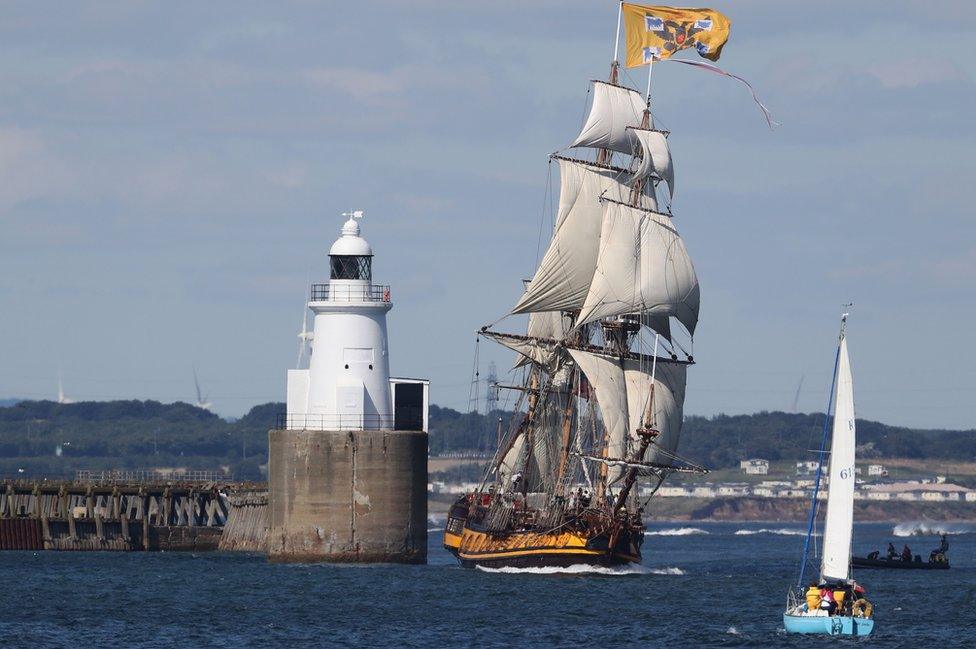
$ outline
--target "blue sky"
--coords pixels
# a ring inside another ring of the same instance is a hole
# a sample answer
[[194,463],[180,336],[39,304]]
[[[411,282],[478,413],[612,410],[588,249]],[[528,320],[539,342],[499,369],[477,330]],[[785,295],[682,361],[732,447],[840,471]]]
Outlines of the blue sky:
[[[510,309],[536,260],[540,228],[549,229],[547,156],[574,138],[585,109],[588,79],[607,76],[616,10],[615,2],[419,2],[323,3],[180,2],[4,3],[0,19],[0,396],[54,397],[59,366],[71,398],[192,400],[194,364],[219,413],[238,416],[255,403],[284,399],[284,371],[294,363],[306,284],[327,275],[326,254],[347,209],[366,209],[364,232],[376,251],[375,280],[392,284],[391,349],[394,374],[430,377],[435,404],[466,408],[476,329]],[[654,110],[659,124],[670,130],[678,188],[673,209],[702,283],[702,309],[685,411],[698,415],[789,408],[802,374],[801,411],[824,408],[841,303],[855,301],[850,333],[858,416],[916,427],[976,427],[976,224],[973,217],[974,65],[968,54],[976,13],[973,2],[880,2],[838,3],[714,2],[734,23],[719,65],[752,81],[782,127],[770,133],[742,85],[686,66],[660,64],[654,71]],[[508,368],[512,354],[483,343],[480,360]],[[634,86],[643,87],[644,70],[629,70]]]

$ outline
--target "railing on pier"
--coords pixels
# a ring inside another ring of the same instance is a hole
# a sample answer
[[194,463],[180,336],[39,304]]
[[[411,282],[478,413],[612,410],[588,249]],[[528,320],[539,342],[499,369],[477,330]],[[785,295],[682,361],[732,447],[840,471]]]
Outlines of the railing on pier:
[[391,302],[390,286],[370,284],[366,285],[348,285],[312,284],[310,297],[312,301],[357,302]]
[[110,470],[95,471],[87,470],[77,470],[75,477],[76,482],[103,484],[124,484],[172,482],[184,483],[189,482],[215,482],[228,479],[227,475],[221,472],[208,470],[161,471],[157,469],[144,469],[122,470]]
[[275,430],[297,430],[301,429],[314,430],[392,430],[395,426],[395,420],[394,415],[361,415],[343,414],[335,415],[313,414],[299,414],[290,413],[276,415]]

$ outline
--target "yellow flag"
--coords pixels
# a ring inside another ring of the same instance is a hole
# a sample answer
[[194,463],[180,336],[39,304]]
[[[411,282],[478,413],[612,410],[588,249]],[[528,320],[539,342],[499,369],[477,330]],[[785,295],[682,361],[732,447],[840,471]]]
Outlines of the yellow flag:
[[712,9],[675,8],[658,6],[646,6],[624,3],[622,7],[626,38],[626,67],[635,67],[670,58],[676,52],[684,49],[695,48],[701,56],[714,61],[719,59],[722,48],[728,39],[731,23],[725,15]]

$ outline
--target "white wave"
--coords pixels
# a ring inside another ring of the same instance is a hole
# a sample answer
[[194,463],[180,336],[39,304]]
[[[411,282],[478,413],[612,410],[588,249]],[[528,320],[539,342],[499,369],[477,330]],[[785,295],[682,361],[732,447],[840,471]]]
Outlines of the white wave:
[[973,528],[969,526],[961,524],[933,523],[914,522],[912,523],[904,523],[896,525],[893,529],[893,535],[897,537],[925,536],[969,534],[973,532]]
[[735,626],[731,626],[727,629],[726,634],[737,635],[741,635],[741,632],[737,630]]
[[648,574],[663,575],[686,575],[687,573],[683,570],[677,567],[666,567],[664,568],[652,568],[648,570]]
[[709,534],[709,532],[700,528],[690,527],[684,527],[680,528],[669,528],[657,530],[653,530],[645,531],[645,536],[679,536],[705,534]]
[[747,535],[768,534],[790,536],[805,536],[806,532],[802,530],[784,528],[770,529],[766,528],[756,529],[757,530],[745,529],[738,530],[733,534],[743,536]]
[[497,568],[491,568],[477,565],[478,570],[489,573],[508,574],[528,574],[551,575],[561,574],[623,576],[644,575],[650,574],[659,575],[685,575],[684,571],[676,567],[652,568],[636,564],[629,564],[625,566],[613,567],[596,566],[583,564],[578,564],[565,567],[548,566],[544,567],[529,567],[521,568],[508,566]]
[[429,533],[433,532],[437,532],[442,531],[443,528],[439,527],[435,527],[433,528],[428,528],[427,531]]

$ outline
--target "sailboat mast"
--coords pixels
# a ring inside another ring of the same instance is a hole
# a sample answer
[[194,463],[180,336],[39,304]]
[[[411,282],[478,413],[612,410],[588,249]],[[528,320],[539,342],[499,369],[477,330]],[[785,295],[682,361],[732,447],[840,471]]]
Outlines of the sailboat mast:
[[840,337],[835,355],[835,361],[833,369],[831,387],[829,392],[828,401],[822,433],[822,439],[818,457],[818,464],[815,477],[808,524],[808,530],[805,538],[803,552],[797,585],[798,590],[803,587],[804,576],[809,556],[810,543],[813,535],[818,505],[818,499],[823,470],[823,460],[826,454],[826,446],[830,428],[830,422],[840,357],[840,342],[843,338],[846,325],[846,314],[842,321]]

